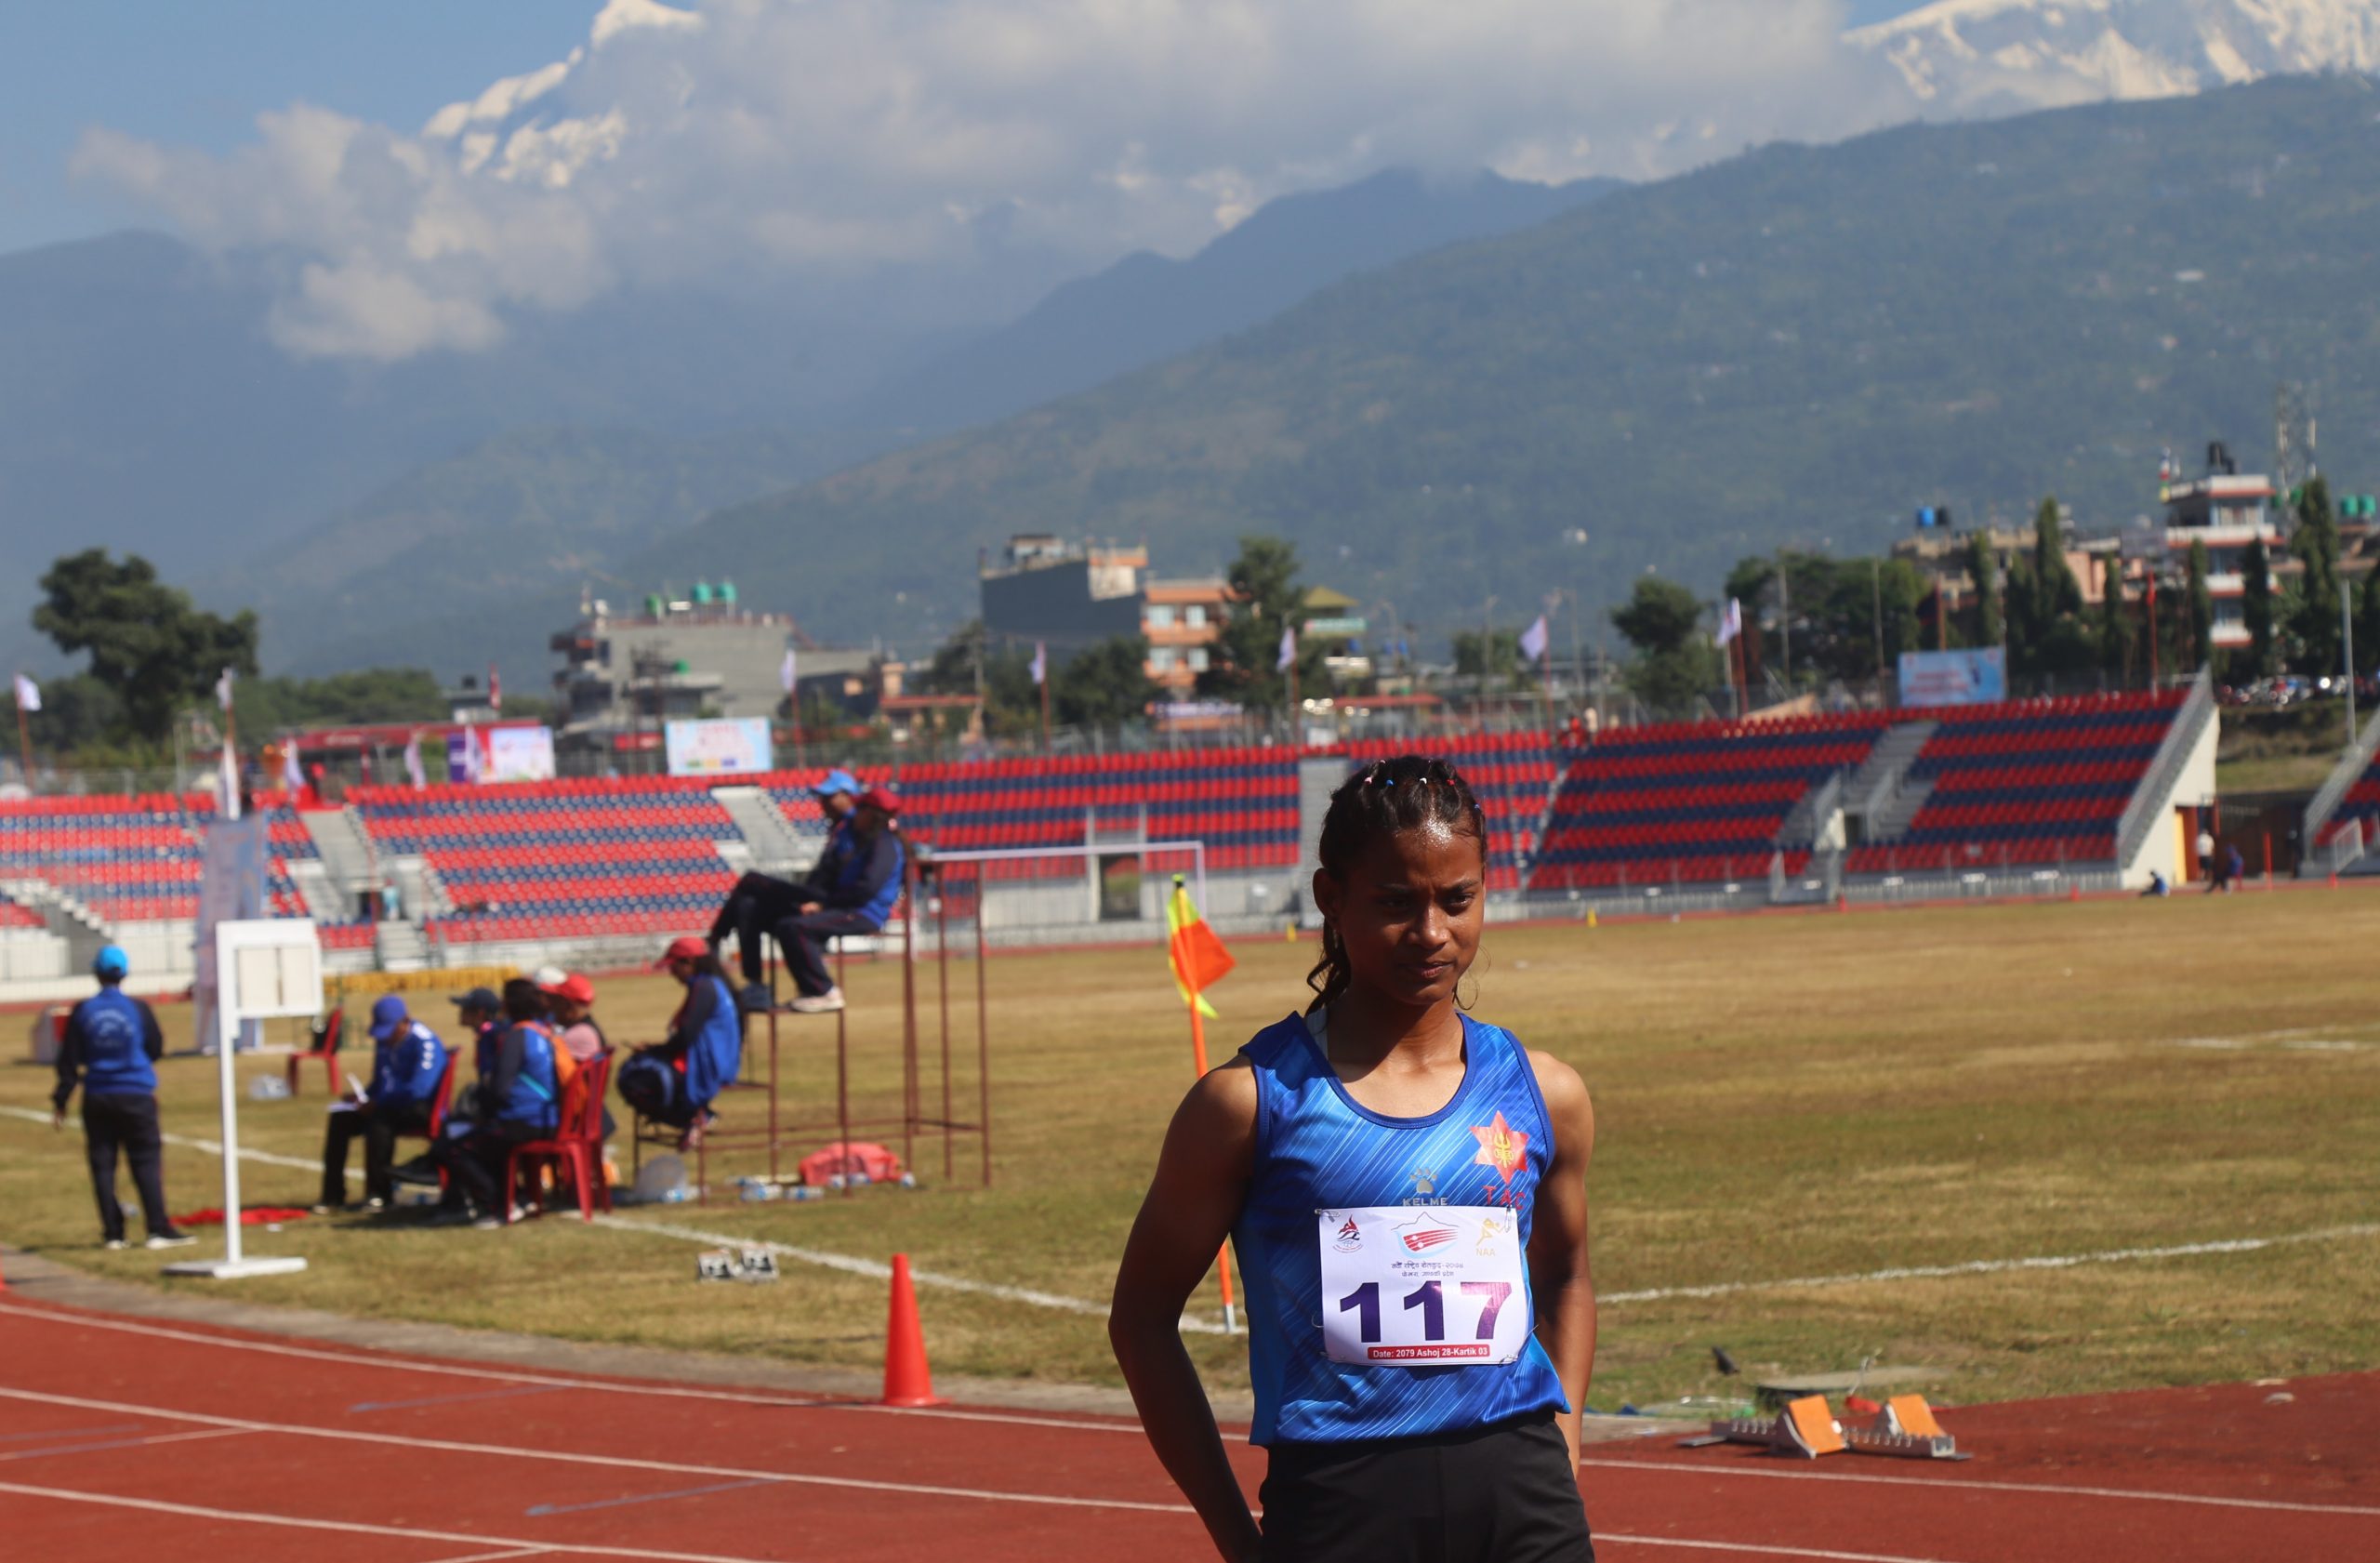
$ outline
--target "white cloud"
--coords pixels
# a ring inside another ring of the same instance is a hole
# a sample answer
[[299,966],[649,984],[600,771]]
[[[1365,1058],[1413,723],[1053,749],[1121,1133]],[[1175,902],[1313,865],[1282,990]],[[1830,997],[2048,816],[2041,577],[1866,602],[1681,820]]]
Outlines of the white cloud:
[[[258,141],[220,158],[94,130],[77,152],[76,168],[142,199],[199,243],[284,246],[311,259],[272,325],[290,351],[389,359],[493,342],[511,311],[568,309],[624,282],[660,286],[732,275],[828,292],[875,270],[965,275],[1004,258],[1041,285],[1140,246],[1185,253],[1278,193],[1345,182],[1392,164],[1457,171],[1486,166],[1530,179],[1668,173],[1775,136],[1831,138],[1908,113],[1909,92],[1884,62],[1841,44],[1844,0],[709,0],[695,11],[650,0],[609,0],[565,59],[482,88],[408,134],[304,105],[259,117]],[[954,285],[953,312],[981,299]]]

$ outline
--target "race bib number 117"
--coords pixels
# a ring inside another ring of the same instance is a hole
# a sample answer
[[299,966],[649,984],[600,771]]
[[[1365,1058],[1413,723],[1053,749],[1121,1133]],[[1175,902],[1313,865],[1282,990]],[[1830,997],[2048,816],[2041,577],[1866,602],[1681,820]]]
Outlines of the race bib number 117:
[[1328,1357],[1337,1362],[1368,1366],[1490,1365],[1513,1362],[1526,1344],[1530,1324],[1516,1219],[1513,1212],[1493,1207],[1397,1207],[1352,1208],[1318,1212],[1322,1320]]

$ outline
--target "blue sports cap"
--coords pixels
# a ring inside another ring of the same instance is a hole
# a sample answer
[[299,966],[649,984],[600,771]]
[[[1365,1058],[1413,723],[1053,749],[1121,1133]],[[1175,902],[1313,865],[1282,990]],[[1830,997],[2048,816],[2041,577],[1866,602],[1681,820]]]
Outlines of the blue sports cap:
[[387,1041],[408,1018],[408,1010],[403,999],[393,994],[381,997],[372,1006],[369,1032],[376,1040]]
[[865,790],[861,783],[845,769],[831,769],[825,777],[811,788],[814,795],[824,797],[839,793],[855,796]]
[[92,970],[97,976],[103,980],[120,980],[128,974],[129,966],[128,957],[123,947],[111,944],[102,947],[94,957]]

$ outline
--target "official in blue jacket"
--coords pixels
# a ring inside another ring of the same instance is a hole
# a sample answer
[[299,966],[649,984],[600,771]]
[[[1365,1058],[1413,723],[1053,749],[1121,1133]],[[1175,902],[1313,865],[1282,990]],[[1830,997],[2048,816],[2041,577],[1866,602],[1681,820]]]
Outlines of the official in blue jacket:
[[681,1128],[680,1149],[694,1147],[715,1115],[710,1105],[740,1072],[743,1021],[721,965],[704,939],[690,935],[674,940],[657,962],[687,989],[664,1041],[634,1051],[621,1065],[615,1079],[622,1100],[642,1118]]
[[550,1138],[560,1127],[560,1091],[553,1034],[547,1020],[545,1000],[531,978],[518,977],[507,981],[501,996],[505,1021],[477,1088],[473,1118],[465,1133],[456,1134],[453,1123],[432,1147],[433,1158],[450,1175],[442,1219],[492,1229],[503,1224],[504,1203],[512,1192],[501,1185],[512,1147],[529,1141]]
[[167,1212],[162,1180],[162,1146],[153,1064],[164,1053],[163,1032],[150,1005],[120,991],[129,965],[125,950],[110,944],[99,951],[92,965],[100,991],[76,1006],[70,1015],[56,1063],[58,1081],[53,1096],[53,1126],[63,1128],[67,1104],[80,1083],[88,1162],[102,1227],[102,1246],[112,1251],[126,1248],[124,1212],[114,1193],[119,1152],[128,1160],[147,1228],[148,1249],[180,1247],[195,1240],[174,1227]]
[[801,1013],[829,1013],[844,1009],[844,998],[826,964],[826,944],[831,938],[879,933],[904,889],[905,854],[893,822],[898,811],[898,801],[879,788],[864,793],[857,801],[850,831],[833,838],[801,887],[803,899],[795,914],[778,921],[774,931],[793,974],[798,992],[788,1007]]
[[359,1088],[350,1077],[349,1101],[328,1113],[320,1201],[313,1209],[321,1214],[342,1209],[346,1199],[346,1166],[350,1142],[360,1135],[365,1142],[365,1208],[376,1211],[385,1208],[393,1197],[392,1163],[395,1142],[400,1134],[427,1134],[438,1088],[449,1064],[450,1053],[431,1028],[412,1017],[403,998],[392,994],[378,999],[372,1007],[369,1030],[375,1044],[374,1067],[368,1086]]
[[[805,902],[813,899],[805,881],[790,881],[754,871],[742,875],[720,908],[707,939],[711,953],[717,955],[730,931],[735,934],[744,987],[740,1000],[747,1010],[765,1013],[772,1000],[764,979],[765,938],[780,921],[800,911]],[[864,788],[849,772],[836,767],[811,788],[829,829],[826,854],[832,854],[852,834],[853,811]]]

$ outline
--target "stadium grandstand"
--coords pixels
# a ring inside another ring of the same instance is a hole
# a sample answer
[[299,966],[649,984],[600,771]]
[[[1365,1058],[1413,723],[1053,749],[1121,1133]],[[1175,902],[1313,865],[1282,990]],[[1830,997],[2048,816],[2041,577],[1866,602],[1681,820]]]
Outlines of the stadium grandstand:
[[[2215,707],[2204,680],[2162,692],[1609,730],[1583,744],[1527,731],[1299,748],[1278,746],[909,764],[870,776],[901,792],[906,834],[942,852],[1004,851],[1027,854],[979,868],[985,920],[1010,940],[1134,937],[1159,920],[1159,879],[1189,859],[1133,854],[1145,842],[1202,842],[1210,917],[1276,929],[1303,904],[1302,879],[1328,792],[1356,765],[1408,748],[1446,757],[1473,781],[1488,815],[1496,916],[1568,915],[1658,901],[1662,909],[2131,886],[2183,879],[2198,810],[2214,802]],[[277,793],[256,800],[268,821],[270,910],[315,917],[335,969],[632,957],[653,937],[701,930],[739,872],[800,873],[824,840],[804,772],[747,776],[616,778],[355,789],[341,805],[296,808]],[[143,794],[0,802],[0,982],[74,972],[75,952],[104,938],[142,942],[150,969],[187,976],[209,801]],[[2330,800],[2326,840],[2364,839],[2380,815],[2379,722]],[[1119,862],[1145,874],[1137,916],[1101,904],[1100,873]]]

